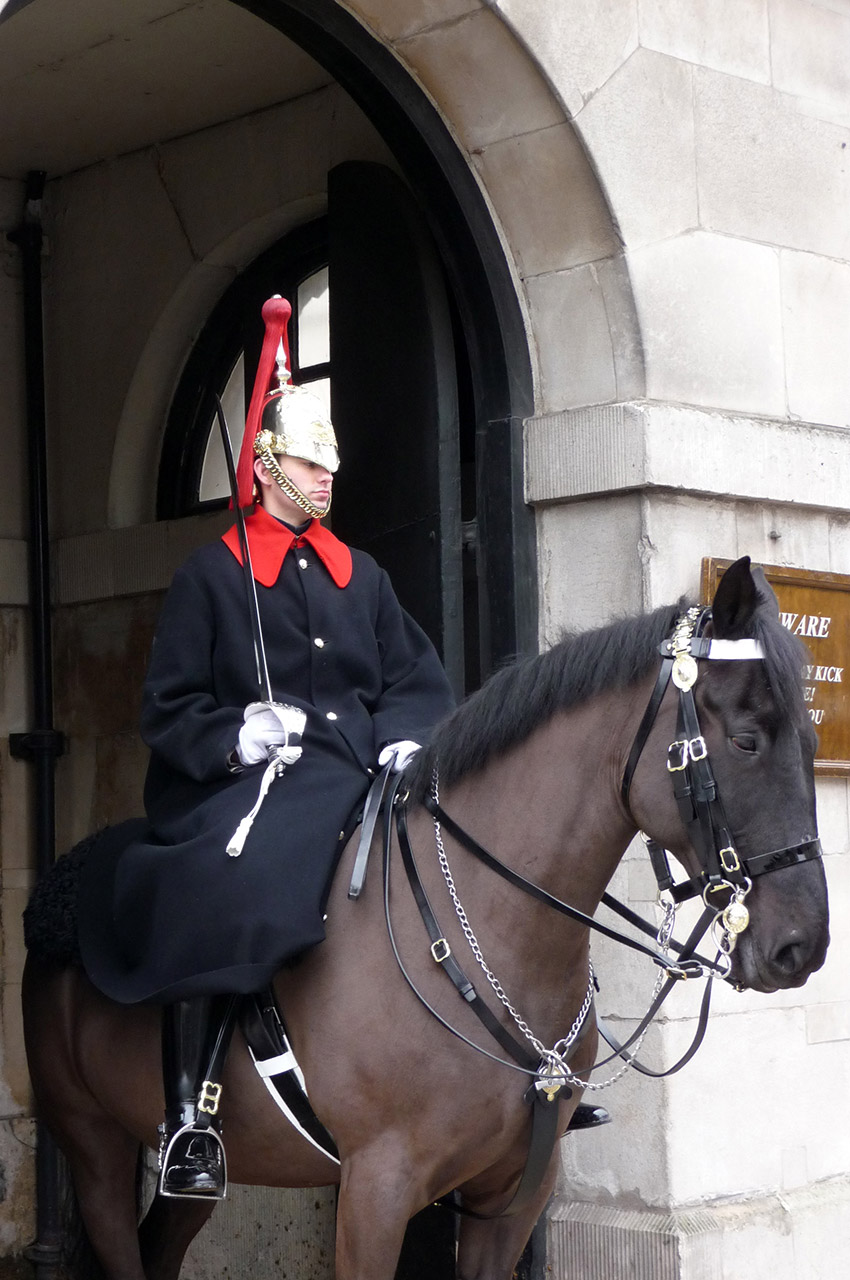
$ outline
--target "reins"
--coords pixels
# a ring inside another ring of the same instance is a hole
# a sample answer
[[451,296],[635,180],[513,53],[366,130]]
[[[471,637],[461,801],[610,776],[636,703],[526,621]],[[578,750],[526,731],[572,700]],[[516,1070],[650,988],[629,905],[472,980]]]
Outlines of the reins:
[[[678,978],[701,976],[704,966],[712,966],[714,962],[697,957],[680,965],[671,964],[670,956],[599,922],[592,917],[551,894],[506,865],[482,846],[457,823],[453,820],[431,794],[422,800],[423,806],[457,841],[487,867],[513,886],[549,907],[598,933],[645,955],[671,976]],[[606,892],[600,900],[607,906],[621,914],[648,935],[654,937],[657,931]],[[687,944],[680,946],[671,944],[674,950],[685,952]]]
[[[619,1044],[597,1014],[597,1026],[615,1053],[594,1063],[594,1070],[607,1064],[617,1057],[628,1057],[629,1065],[645,1074],[661,1077],[675,1073],[690,1060],[700,1045],[707,1025],[711,987],[708,983],[694,1041],[682,1058],[664,1072],[655,1072],[643,1066],[626,1051],[640,1040],[677,982],[688,978],[706,976],[706,968],[714,976],[725,976],[725,967],[697,955],[695,948],[717,913],[711,908],[705,907],[687,940],[681,945],[670,939],[668,946],[679,954],[679,962],[672,965],[670,956],[604,925],[522,877],[482,847],[452,819],[432,797],[428,795],[423,802],[424,807],[470,852],[497,874],[530,896],[591,929],[652,959],[666,973],[666,981],[654,998],[647,1013],[626,1041]],[[606,893],[601,900],[649,935],[655,937],[657,932],[634,912]]]

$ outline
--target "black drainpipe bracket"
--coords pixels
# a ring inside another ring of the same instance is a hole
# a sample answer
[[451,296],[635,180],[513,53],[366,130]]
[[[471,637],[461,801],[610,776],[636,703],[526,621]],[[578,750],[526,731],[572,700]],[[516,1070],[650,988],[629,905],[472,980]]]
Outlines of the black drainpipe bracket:
[[65,735],[60,731],[52,729],[37,729],[26,732],[10,734],[9,739],[10,754],[14,759],[30,761],[48,755],[55,759],[64,754],[67,747]]

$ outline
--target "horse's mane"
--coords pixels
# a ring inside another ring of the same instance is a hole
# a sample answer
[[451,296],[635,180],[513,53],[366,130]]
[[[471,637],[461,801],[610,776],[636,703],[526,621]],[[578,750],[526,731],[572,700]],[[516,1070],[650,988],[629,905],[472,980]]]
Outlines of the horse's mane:
[[760,642],[765,655],[765,669],[778,715],[798,726],[811,723],[803,697],[802,676],[804,665],[811,660],[811,655],[805,644],[781,623],[776,613],[770,608],[756,611],[751,630],[752,636]]
[[[408,777],[411,795],[419,799],[429,790],[434,765],[438,760],[441,783],[450,784],[483,768],[488,762],[523,742],[534,730],[558,711],[569,709],[605,691],[623,689],[647,675],[658,661],[658,647],[671,633],[675,620],[690,606],[685,598],[644,615],[618,619],[610,624],[587,632],[567,634],[544,654],[517,660],[497,671],[437,727],[429,746],[418,753],[410,767]],[[761,642],[765,655],[765,669],[779,715],[802,724],[806,716],[801,687],[801,668],[806,659],[805,647],[784,627],[770,607],[757,610],[748,634]]]

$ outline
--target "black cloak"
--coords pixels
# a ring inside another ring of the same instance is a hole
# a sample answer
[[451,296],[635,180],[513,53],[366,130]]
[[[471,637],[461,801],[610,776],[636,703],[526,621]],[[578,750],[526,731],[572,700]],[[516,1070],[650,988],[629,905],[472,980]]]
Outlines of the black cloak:
[[130,823],[109,830],[90,856],[83,874],[79,914],[80,948],[88,976],[105,995],[122,1002],[166,1002],[202,993],[249,992],[266,984],[283,963],[324,938],[323,908],[346,826],[365,794],[382,745],[404,738],[424,743],[434,725],[454,704],[447,678],[428,637],[400,606],[385,572],[364,552],[349,551],[315,521],[297,538],[261,510],[247,521],[273,698],[302,707],[307,716],[302,757],[273,782],[239,857],[228,857],[225,845],[256,800],[264,765],[232,771],[232,757],[246,704],[259,699],[243,570],[224,541],[202,548],[179,570],[164,603],[145,684],[141,729],[152,753],[145,786],[146,824]]

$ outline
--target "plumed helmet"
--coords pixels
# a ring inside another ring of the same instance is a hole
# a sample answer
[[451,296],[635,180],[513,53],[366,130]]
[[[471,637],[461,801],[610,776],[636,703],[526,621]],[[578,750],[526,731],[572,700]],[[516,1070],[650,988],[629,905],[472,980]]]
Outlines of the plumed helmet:
[[265,335],[247,418],[237,471],[239,506],[251,504],[253,489],[253,457],[260,457],[283,490],[311,515],[319,516],[327,514],[310,503],[283,473],[275,461],[275,455],[289,455],[317,463],[333,473],[339,468],[339,460],[334,429],[321,400],[305,388],[291,385],[287,327],[291,312],[290,303],[276,295],[264,304],[262,314],[265,325]]

